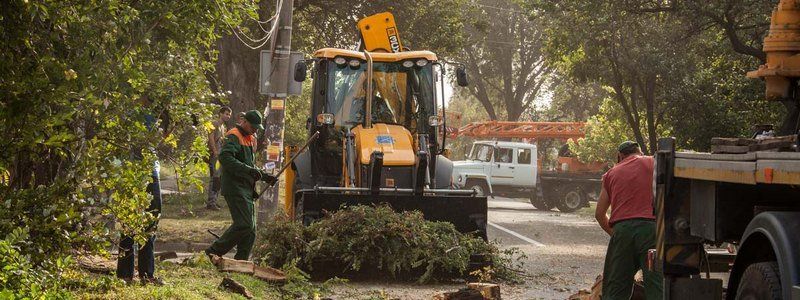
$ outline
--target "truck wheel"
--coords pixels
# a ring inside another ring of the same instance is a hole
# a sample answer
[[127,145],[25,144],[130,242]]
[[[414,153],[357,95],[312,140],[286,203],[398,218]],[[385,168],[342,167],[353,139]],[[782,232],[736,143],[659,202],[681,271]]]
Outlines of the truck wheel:
[[537,193],[535,191],[530,198],[530,202],[536,209],[541,210],[548,211],[552,209],[552,206],[546,201],[545,201],[544,197],[539,197]]
[[740,280],[736,295],[736,299],[749,300],[761,299],[774,300],[782,299],[782,291],[777,262],[773,261],[762,262],[749,265],[743,274]]
[[475,190],[477,196],[488,196],[489,190],[489,189],[485,182],[481,180],[476,180],[472,179],[467,181],[465,186],[469,189]]
[[573,185],[569,185],[560,190],[559,198],[556,203],[556,207],[562,212],[570,213],[584,207],[584,202],[586,201],[584,193],[580,190],[578,186]]

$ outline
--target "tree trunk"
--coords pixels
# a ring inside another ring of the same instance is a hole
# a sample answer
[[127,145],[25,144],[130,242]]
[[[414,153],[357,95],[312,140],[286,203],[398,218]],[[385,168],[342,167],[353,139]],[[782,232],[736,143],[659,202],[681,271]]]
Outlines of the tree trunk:
[[[259,93],[259,56],[260,50],[254,50],[247,47],[235,35],[225,35],[217,41],[217,46],[219,51],[218,60],[216,66],[216,73],[221,91],[226,91],[230,93],[229,97],[230,101],[229,105],[233,111],[235,117],[239,112],[243,112],[254,109],[264,112],[263,111],[267,104],[267,99]],[[227,125],[231,127],[236,123],[236,117],[230,119]]]
[[479,68],[477,63],[477,59],[471,49],[466,51],[466,52],[470,69],[475,71],[477,74],[473,80],[475,82],[474,87],[469,87],[468,89],[470,93],[479,101],[486,111],[490,120],[496,120],[498,119],[492,103],[490,101],[488,94],[487,89],[482,79],[484,77]]
[[[648,154],[648,148],[642,133],[641,134],[639,121],[636,115],[637,111],[631,108],[625,96],[624,89],[624,85],[622,75],[619,71],[615,62],[610,59],[611,66],[613,71],[613,86],[615,97],[620,105],[621,105],[625,114],[626,120],[632,131],[637,142],[641,147],[642,153]],[[631,105],[636,100],[631,99]]]
[[656,102],[655,89],[656,79],[654,75],[652,75],[645,79],[644,90],[643,96],[646,103],[646,117],[648,134],[649,142],[649,148],[654,154],[657,149],[657,141],[658,139],[656,130],[657,126],[655,119],[655,110]]

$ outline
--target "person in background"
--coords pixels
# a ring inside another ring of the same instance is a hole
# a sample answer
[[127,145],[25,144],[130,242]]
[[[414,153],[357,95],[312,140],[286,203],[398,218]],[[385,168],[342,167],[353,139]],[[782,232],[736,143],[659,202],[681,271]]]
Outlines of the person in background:
[[[133,237],[125,234],[121,235],[119,247],[119,252],[116,273],[117,277],[129,284],[133,282],[135,263],[135,257],[138,251],[138,275],[142,284],[164,285],[164,281],[155,276],[154,247],[159,216],[162,209],[162,198],[160,186],[160,165],[158,160],[156,159],[153,166],[151,175],[152,181],[147,185],[146,190],[152,196],[150,204],[146,211],[154,216],[154,221],[144,230],[148,235],[145,243],[138,249],[135,241]],[[170,133],[169,129],[169,114],[162,113],[158,119],[155,117],[152,99],[145,95],[140,98],[142,118],[148,130],[155,130],[156,122],[160,119],[161,131],[164,137],[167,137]],[[133,154],[133,160],[142,160],[142,149],[137,149]],[[155,152],[155,148],[150,150]]]
[[256,131],[265,129],[262,124],[263,119],[262,114],[255,110],[251,110],[241,117],[236,127],[228,131],[225,138],[225,142],[219,154],[219,160],[222,166],[221,182],[222,188],[221,193],[224,197],[229,209],[233,223],[205,252],[213,262],[215,256],[223,256],[236,246],[236,250],[234,258],[238,260],[248,260],[255,240],[255,216],[254,203],[258,195],[255,189],[257,180],[263,181],[272,186],[277,180],[274,176],[254,166],[257,143]]
[[[617,164],[603,175],[601,192],[595,212],[595,217],[602,229],[611,236],[606,255],[603,274],[603,292],[602,299],[630,299],[632,293],[635,273],[641,269],[643,273],[646,299],[663,299],[663,274],[647,269],[647,251],[655,247],[655,219],[653,207],[653,183],[654,157],[644,156],[636,142],[626,141],[618,145]],[[610,206],[611,210],[609,219],[606,214]]]
[[209,157],[208,164],[210,176],[208,191],[208,197],[206,203],[206,208],[212,210],[219,210],[220,206],[218,205],[217,200],[221,188],[220,181],[220,171],[217,165],[219,155],[224,139],[225,134],[227,130],[225,124],[231,117],[232,111],[229,106],[222,106],[218,111],[216,120],[212,123],[214,127],[209,133],[208,138]]

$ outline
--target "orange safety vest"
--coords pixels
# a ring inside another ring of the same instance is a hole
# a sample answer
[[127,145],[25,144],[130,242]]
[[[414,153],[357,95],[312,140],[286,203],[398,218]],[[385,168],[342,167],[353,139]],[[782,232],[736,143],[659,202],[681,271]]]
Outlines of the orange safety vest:
[[247,136],[245,136],[240,132],[238,128],[233,128],[226,133],[226,137],[228,135],[235,135],[238,139],[240,144],[244,146],[248,146],[253,148],[252,149],[253,153],[255,153],[257,148],[257,137],[255,133]]

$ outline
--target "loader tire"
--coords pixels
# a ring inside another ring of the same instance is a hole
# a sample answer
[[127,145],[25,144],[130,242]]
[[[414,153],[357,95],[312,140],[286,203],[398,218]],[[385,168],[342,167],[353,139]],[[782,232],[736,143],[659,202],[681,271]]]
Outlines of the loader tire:
[[562,212],[569,213],[573,212],[585,206],[585,203],[587,200],[585,195],[578,185],[568,185],[559,189],[558,195],[558,199],[556,203],[556,207]]
[[763,299],[768,300],[773,300],[782,299],[782,289],[777,262],[772,261],[751,264],[747,267],[740,280],[736,295],[737,300]]
[[489,194],[489,189],[485,181],[473,179],[467,180],[467,181],[465,185],[467,189],[471,189],[475,191],[476,192],[476,196],[488,196]]
[[531,196],[530,198],[530,202],[534,207],[535,208],[539,210],[548,211],[552,209],[552,206],[547,202],[545,197],[544,196],[540,197],[535,191]]

